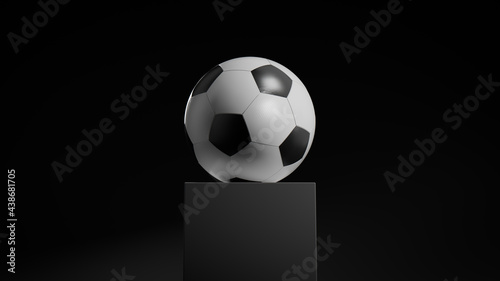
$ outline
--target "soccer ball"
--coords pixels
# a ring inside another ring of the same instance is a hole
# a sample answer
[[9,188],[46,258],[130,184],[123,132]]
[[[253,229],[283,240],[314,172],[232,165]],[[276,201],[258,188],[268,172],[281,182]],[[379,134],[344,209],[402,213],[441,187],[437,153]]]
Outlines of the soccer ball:
[[185,128],[188,136],[193,145],[195,154],[199,164],[211,175],[222,182],[241,181],[276,182],[291,174],[302,162],[310,149],[315,134],[315,114],[313,104],[306,88],[297,76],[284,66],[271,60],[255,57],[242,57],[223,62],[210,70],[200,79],[192,91],[187,104],[184,119]]

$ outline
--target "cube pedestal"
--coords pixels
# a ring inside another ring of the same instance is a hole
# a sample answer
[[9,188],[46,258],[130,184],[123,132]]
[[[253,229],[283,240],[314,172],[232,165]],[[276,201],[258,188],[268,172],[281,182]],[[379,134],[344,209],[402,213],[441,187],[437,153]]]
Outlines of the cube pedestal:
[[[197,210],[189,216],[189,222],[184,225],[184,281],[283,281],[286,270],[291,270],[292,265],[301,265],[304,259],[310,257],[316,258],[316,196],[315,183],[212,183],[186,183],[184,203]],[[307,280],[316,281],[316,270],[307,273]]]

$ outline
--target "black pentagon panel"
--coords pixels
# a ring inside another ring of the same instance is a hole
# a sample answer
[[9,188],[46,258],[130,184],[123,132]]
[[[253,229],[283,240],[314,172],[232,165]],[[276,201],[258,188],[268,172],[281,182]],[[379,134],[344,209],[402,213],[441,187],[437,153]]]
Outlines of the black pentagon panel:
[[246,146],[250,141],[250,137],[248,129],[242,114],[218,114],[214,117],[209,136],[209,141],[221,151],[229,156],[233,155]]
[[308,145],[310,134],[304,129],[300,127],[296,126],[293,130],[279,147],[282,159],[283,167],[294,163],[300,160],[304,155],[306,151]]
[[209,71],[199,80],[194,89],[192,93],[192,96],[194,96],[207,92],[209,88],[215,80],[223,71],[221,67],[217,65],[217,66],[213,68]]
[[230,182],[254,182],[252,181],[251,181],[243,179],[236,177],[231,179],[230,178]]
[[251,72],[256,82],[260,92],[266,94],[270,94],[279,96],[283,97],[287,97],[290,91],[292,84],[292,79],[290,78],[283,72],[277,68],[271,65],[266,65],[255,69]]

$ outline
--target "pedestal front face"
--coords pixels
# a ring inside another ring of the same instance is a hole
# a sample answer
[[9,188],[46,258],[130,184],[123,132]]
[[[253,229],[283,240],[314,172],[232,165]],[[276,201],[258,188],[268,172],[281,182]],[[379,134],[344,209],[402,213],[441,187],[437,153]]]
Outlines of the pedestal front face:
[[[316,212],[315,183],[185,183],[185,204],[198,210],[198,214],[189,215],[189,223],[185,225],[184,281],[270,281],[297,280],[297,275],[293,273],[287,274],[294,264],[301,267],[305,258],[315,257],[316,239]],[[300,280],[316,280],[316,270],[301,270],[302,274]]]

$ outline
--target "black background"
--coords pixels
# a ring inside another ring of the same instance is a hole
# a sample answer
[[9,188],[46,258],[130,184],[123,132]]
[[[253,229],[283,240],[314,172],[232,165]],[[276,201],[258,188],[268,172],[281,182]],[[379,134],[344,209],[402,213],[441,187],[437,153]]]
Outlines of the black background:
[[[183,182],[213,180],[196,162],[183,132],[183,114],[190,91],[198,79],[214,65],[235,57],[256,56],[272,59],[288,67],[305,83],[315,105],[317,125],[315,139],[309,155],[298,169],[283,181],[313,181],[317,183],[318,236],[325,238],[331,233],[334,241],[342,244],[329,259],[319,264],[319,280],[378,281],[401,280],[443,280],[459,276],[459,280],[497,280],[498,276],[498,177],[498,90],[454,132],[443,121],[442,112],[474,93],[478,76],[493,73],[493,80],[499,81],[498,1],[452,2],[438,5],[433,1],[402,1],[403,11],[348,64],[338,46],[341,41],[353,44],[354,26],[363,27],[371,18],[369,11],[386,8],[388,1],[272,1],[245,1],[220,21],[210,1],[136,1],[105,4],[99,1],[73,1],[61,7],[59,13],[15,54],[7,38],[8,31],[20,34],[23,15],[29,18],[40,9],[36,1],[4,1],[2,5],[3,57],[2,95],[7,119],[3,130],[8,169],[16,169],[17,188],[16,271],[14,278],[6,273],[6,239],[0,245],[3,276],[8,276],[14,280],[112,280],[112,269],[136,276],[134,280],[182,280],[182,217],[177,205],[182,202]],[[387,170],[396,171],[399,154],[406,156],[415,148],[412,140],[427,138],[435,127],[445,127],[449,138],[392,194],[382,174]],[[80,130],[97,128],[99,121],[106,117],[114,118],[116,129],[59,184],[51,166],[52,161],[64,161],[66,145],[75,146],[83,137]],[[171,74],[122,122],[110,110],[111,102],[141,83],[147,65],[156,66]]]

